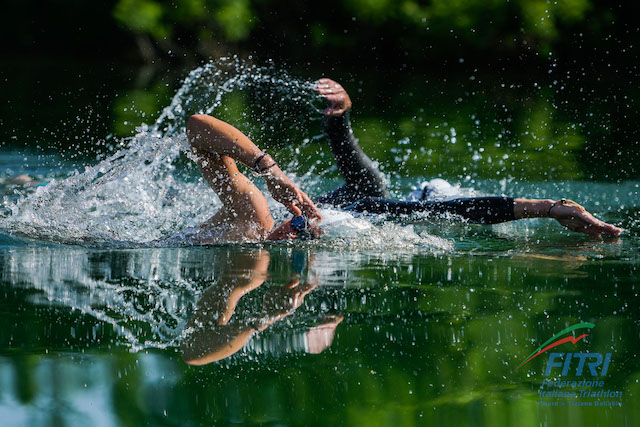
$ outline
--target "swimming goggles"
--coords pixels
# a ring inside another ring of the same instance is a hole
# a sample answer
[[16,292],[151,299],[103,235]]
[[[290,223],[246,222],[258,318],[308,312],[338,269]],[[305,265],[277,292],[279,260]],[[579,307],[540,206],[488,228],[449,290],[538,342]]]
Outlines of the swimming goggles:
[[291,221],[291,225],[294,230],[298,233],[298,237],[305,238],[309,238],[313,236],[309,233],[309,229],[308,220],[305,214],[298,216],[294,216]]

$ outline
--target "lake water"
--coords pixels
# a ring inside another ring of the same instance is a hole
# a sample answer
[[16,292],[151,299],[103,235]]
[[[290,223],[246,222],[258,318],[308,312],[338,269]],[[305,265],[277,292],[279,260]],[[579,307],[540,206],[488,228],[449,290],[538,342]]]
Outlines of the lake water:
[[[381,163],[396,197],[402,197],[421,181],[442,176],[465,193],[576,199],[598,217],[626,229],[621,237],[601,239],[574,234],[545,219],[483,227],[449,219],[413,218],[395,222],[325,210],[327,235],[318,241],[276,244],[150,247],[144,243],[194,224],[216,211],[219,202],[201,180],[185,152],[184,117],[205,108],[248,133],[262,148],[268,147],[307,192],[315,196],[340,184],[327,144],[319,136],[319,104],[307,82],[321,74],[294,70],[295,80],[275,67],[256,68],[239,61],[222,61],[194,71],[184,86],[176,80],[190,70],[130,75],[121,69],[102,70],[82,65],[36,81],[18,65],[10,72],[16,81],[3,120],[3,146],[0,153],[0,292],[0,416],[4,425],[187,425],[244,423],[282,425],[638,425],[640,421],[639,309],[640,217],[637,132],[629,116],[638,98],[622,76],[608,82],[555,71],[539,78],[528,75],[489,76],[471,72],[447,76],[336,70],[354,101],[353,124],[366,152]],[[569,333],[574,339],[519,366],[546,341],[564,329],[583,322],[594,324]],[[603,381],[601,386],[542,387],[544,380]],[[540,391],[608,392],[606,396],[540,397]],[[594,376],[590,366],[598,353],[610,359],[605,374]],[[565,353],[589,353],[581,370]],[[552,351],[564,354],[559,366],[546,373]],[[272,202],[277,217],[286,213]],[[37,89],[52,86],[48,96]]]

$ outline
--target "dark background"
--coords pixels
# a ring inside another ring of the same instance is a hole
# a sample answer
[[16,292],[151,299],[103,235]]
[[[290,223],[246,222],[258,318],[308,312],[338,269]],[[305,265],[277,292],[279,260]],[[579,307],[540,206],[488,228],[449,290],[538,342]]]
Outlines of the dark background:
[[[356,116],[379,120],[378,132],[368,144],[393,135],[401,121],[429,111],[436,117],[423,119],[444,124],[470,120],[484,111],[492,111],[496,128],[509,127],[517,118],[499,112],[504,105],[521,112],[523,126],[513,135],[513,145],[525,140],[541,111],[551,108],[547,118],[535,123],[537,135],[554,122],[557,129],[535,144],[553,144],[571,128],[580,132],[574,152],[580,172],[567,173],[566,177],[633,178],[638,176],[637,146],[640,139],[637,125],[639,27],[633,2],[614,3],[600,0],[427,1],[353,0],[326,2],[259,0],[114,0],[90,3],[77,0],[9,1],[0,19],[4,54],[0,60],[0,89],[5,100],[0,104],[0,146],[58,151],[65,157],[85,156],[83,161],[92,160],[112,138],[132,135],[140,122],[150,123],[169,102],[186,73],[207,60],[236,55],[259,65],[269,61],[307,80],[327,75],[346,85],[357,107]],[[538,148],[522,142],[523,154],[529,160]],[[480,144],[488,134],[486,130],[471,139]],[[412,135],[424,141],[425,135]]]
[[179,61],[192,60],[230,53],[240,53],[290,62],[340,63],[432,67],[460,57],[483,64],[491,63],[513,68],[548,60],[550,55],[575,64],[637,64],[638,25],[632,2],[609,2],[601,0],[562,0],[553,2],[541,0],[486,1],[350,0],[326,2],[259,0],[111,0],[89,3],[78,0],[25,0],[8,2],[3,8],[1,31],[5,54],[12,56],[32,56],[56,58],[115,59],[138,63],[168,58]]

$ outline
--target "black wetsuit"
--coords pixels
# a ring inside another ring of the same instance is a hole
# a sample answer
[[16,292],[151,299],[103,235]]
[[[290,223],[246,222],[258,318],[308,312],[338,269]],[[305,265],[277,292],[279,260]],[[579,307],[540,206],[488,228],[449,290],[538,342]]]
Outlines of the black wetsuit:
[[513,209],[514,199],[507,197],[488,197],[460,198],[444,201],[400,201],[391,199],[385,184],[383,175],[361,148],[351,129],[348,112],[340,116],[325,116],[323,126],[338,167],[345,180],[345,185],[325,195],[315,199],[316,204],[333,205],[352,211],[379,214],[405,215],[421,212],[432,212],[438,214],[454,214],[479,223],[490,224],[516,220]]

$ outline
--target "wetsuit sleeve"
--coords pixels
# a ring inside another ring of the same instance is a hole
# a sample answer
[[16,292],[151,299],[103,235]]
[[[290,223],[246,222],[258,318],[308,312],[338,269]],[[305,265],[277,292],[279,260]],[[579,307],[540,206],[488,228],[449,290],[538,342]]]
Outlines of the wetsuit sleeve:
[[325,115],[322,122],[323,126],[323,130],[328,139],[333,143],[335,142],[337,148],[345,143],[348,146],[353,144],[348,144],[355,138],[351,127],[350,118],[350,112],[345,112],[344,114],[337,116],[329,115]]
[[387,199],[371,198],[365,198],[345,208],[347,210],[377,214],[406,215],[422,212],[428,212],[438,214],[450,214],[457,215],[475,222],[485,224],[492,224],[515,220],[514,207],[514,199],[507,197],[479,197],[477,198],[461,198],[445,201],[399,201]]
[[353,202],[363,197],[378,197],[382,198],[389,197],[385,183],[384,176],[378,169],[374,163],[363,151],[351,128],[349,113],[347,112],[339,116],[323,116],[323,130],[329,140],[331,149],[339,169],[345,181],[346,185],[354,194]]

